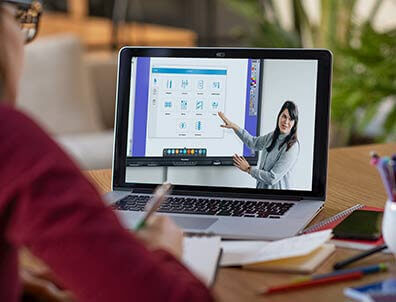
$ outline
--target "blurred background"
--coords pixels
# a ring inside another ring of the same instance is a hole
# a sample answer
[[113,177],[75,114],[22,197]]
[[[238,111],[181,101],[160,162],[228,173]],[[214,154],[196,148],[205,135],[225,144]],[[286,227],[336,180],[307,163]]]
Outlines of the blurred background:
[[45,12],[43,16],[38,39],[26,48],[25,72],[18,101],[20,108],[30,113],[65,147],[82,167],[86,169],[111,168],[117,60],[117,50],[124,45],[161,46],[218,46],[251,47],[317,47],[330,49],[334,54],[334,66],[332,100],[331,147],[335,147],[391,141],[396,141],[396,0],[43,0]]

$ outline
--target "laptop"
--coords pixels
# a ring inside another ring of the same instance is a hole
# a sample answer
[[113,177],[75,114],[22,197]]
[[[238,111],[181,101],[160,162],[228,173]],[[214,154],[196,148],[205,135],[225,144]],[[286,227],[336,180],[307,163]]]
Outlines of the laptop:
[[274,240],[293,236],[303,229],[323,207],[326,195],[332,56],[328,50],[316,49],[179,48],[124,47],[119,54],[112,187],[106,198],[127,228],[133,228],[143,214],[146,205],[156,187],[163,182],[173,183],[173,189],[166,202],[160,208],[157,214],[170,216],[186,233],[214,234],[231,239],[253,239]]

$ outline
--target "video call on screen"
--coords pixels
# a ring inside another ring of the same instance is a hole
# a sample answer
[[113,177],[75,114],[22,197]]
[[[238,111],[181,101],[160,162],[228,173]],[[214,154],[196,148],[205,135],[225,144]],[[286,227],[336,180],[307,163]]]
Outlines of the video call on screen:
[[256,188],[257,180],[233,166],[233,156],[237,154],[244,157],[249,164],[258,168],[265,166],[262,151],[252,149],[238,137],[233,130],[220,127],[224,123],[217,113],[222,112],[230,120],[254,138],[273,133],[278,122],[277,117],[284,101],[292,100],[298,108],[298,131],[299,149],[298,156],[288,174],[299,176],[293,170],[299,169],[299,160],[308,160],[304,166],[311,179],[305,183],[289,189],[298,189],[309,190],[312,183],[313,132],[315,116],[317,73],[317,60],[294,60],[194,58],[142,57],[134,57],[131,62],[130,101],[128,119],[127,164],[126,182],[157,183],[168,181],[177,184]]

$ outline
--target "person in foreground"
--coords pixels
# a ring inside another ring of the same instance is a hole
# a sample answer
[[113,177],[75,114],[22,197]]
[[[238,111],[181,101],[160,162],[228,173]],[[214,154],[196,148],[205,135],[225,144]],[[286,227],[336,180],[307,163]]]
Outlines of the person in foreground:
[[73,293],[73,297],[65,292],[61,292],[54,286],[45,286],[47,281],[24,270],[20,273],[28,288],[44,293],[48,301],[108,302],[139,301],[212,301],[209,290],[179,262],[182,252],[182,231],[170,220],[164,217],[155,219],[139,233],[131,234],[121,226],[115,215],[103,202],[99,194],[62,150],[29,118],[13,108],[16,99],[18,83],[21,73],[23,57],[23,37],[15,17],[21,15],[9,1],[0,0],[0,188],[0,301],[15,302],[20,300],[22,290],[18,266],[18,250],[24,245],[46,263],[56,277],[56,282]]
[[260,160],[257,167],[252,167],[244,157],[237,154],[234,155],[234,165],[241,170],[247,173],[256,179],[257,183],[256,187],[263,189],[281,189],[286,190],[292,188],[292,180],[291,172],[298,159],[300,148],[297,136],[298,116],[298,110],[296,105],[291,101],[286,101],[282,106],[276,119],[275,130],[263,136],[254,137],[227,118],[222,112],[217,113],[224,123],[221,127],[234,130],[239,139],[251,149],[256,150],[261,152]]

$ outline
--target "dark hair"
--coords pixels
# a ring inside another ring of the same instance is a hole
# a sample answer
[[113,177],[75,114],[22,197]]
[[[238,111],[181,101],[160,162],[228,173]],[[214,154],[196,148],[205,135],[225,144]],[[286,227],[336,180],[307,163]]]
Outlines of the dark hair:
[[292,128],[290,132],[281,144],[280,143],[279,150],[285,144],[287,144],[286,152],[287,151],[298,141],[297,137],[298,115],[298,110],[296,104],[291,101],[286,101],[282,106],[278,114],[276,121],[276,125],[275,129],[273,133],[272,140],[271,144],[266,148],[268,152],[271,152],[275,146],[277,140],[280,134],[279,123],[279,118],[282,112],[286,109],[288,110],[290,117],[294,122],[294,126]]

